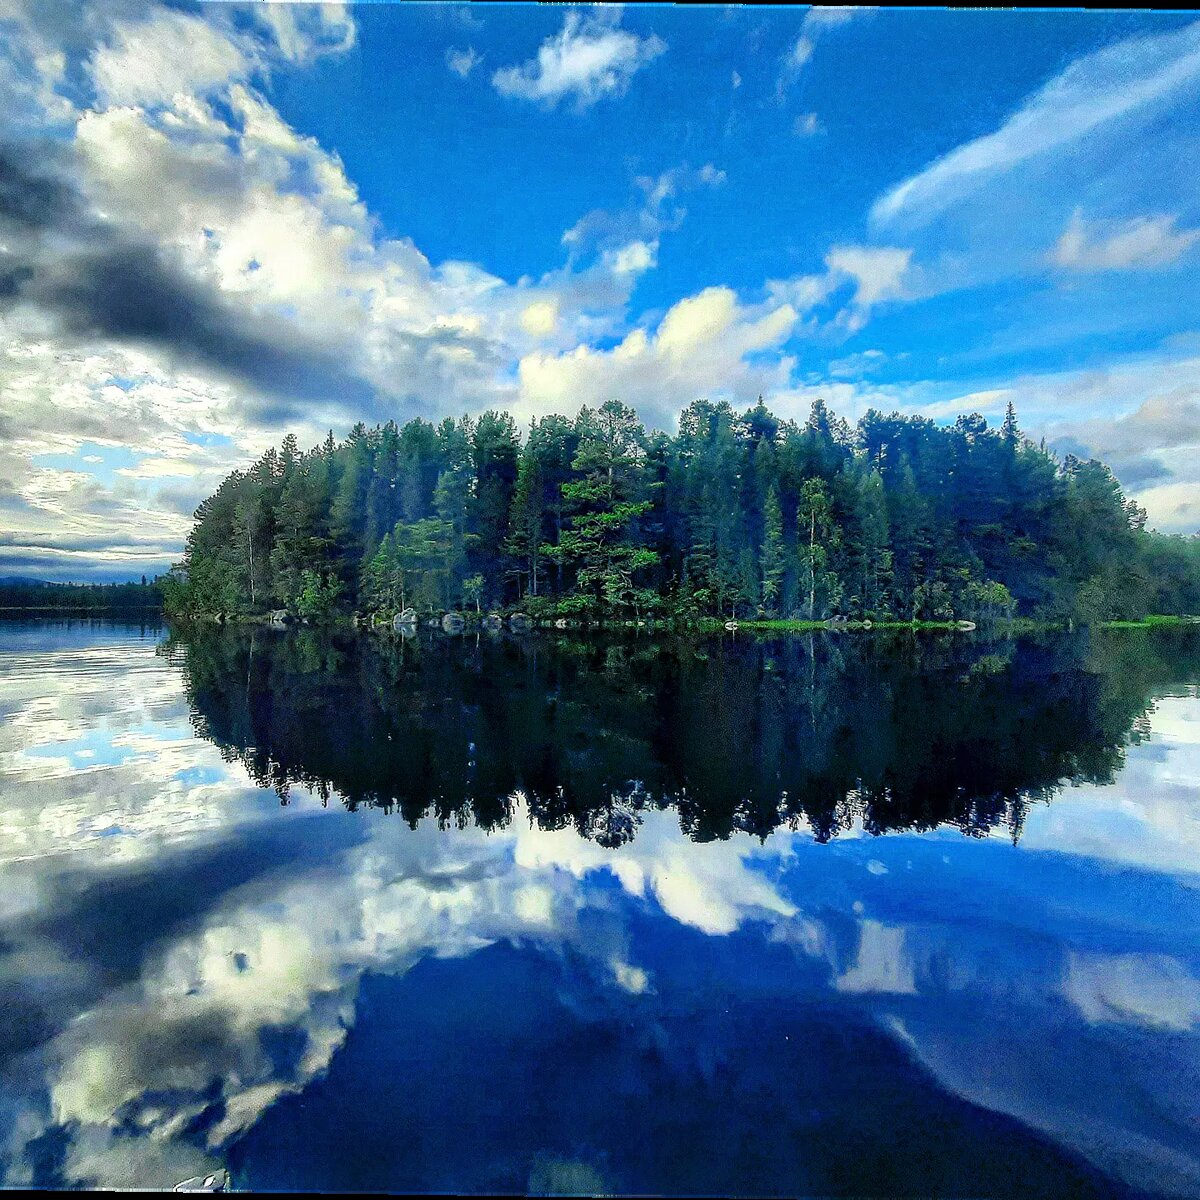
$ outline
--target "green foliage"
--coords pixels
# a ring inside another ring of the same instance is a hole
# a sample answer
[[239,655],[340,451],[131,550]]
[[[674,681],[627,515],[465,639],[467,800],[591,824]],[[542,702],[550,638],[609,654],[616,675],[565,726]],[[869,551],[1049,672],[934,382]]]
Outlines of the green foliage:
[[295,601],[295,608],[297,615],[308,620],[321,621],[330,619],[336,612],[338,600],[342,590],[342,584],[331,571],[323,577],[316,571],[311,569],[304,569],[301,574],[300,589]]
[[1053,457],[1021,435],[1013,410],[997,430],[972,413],[945,427],[923,418],[869,411],[853,429],[818,400],[804,424],[775,418],[761,402],[739,416],[727,402],[695,401],[680,415],[678,435],[647,434],[632,408],[612,399],[598,408],[533,421],[523,442],[509,414],[354,428],[343,444],[331,438],[304,454],[291,436],[246,469],[233,472],[199,508],[183,560],[161,586],[167,611],[252,614],[283,606],[315,612],[520,606],[537,615],[612,621],[661,614],[686,625],[731,618],[818,621],[837,615],[874,621],[990,621],[1019,617],[1093,623],[1200,611],[1200,539],[1153,534],[1104,464]]

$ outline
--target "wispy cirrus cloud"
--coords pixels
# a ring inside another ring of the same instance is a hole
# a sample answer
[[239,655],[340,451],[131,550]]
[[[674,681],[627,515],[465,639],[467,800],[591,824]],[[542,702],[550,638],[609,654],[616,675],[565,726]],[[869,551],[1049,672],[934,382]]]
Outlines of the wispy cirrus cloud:
[[788,89],[796,80],[812,58],[819,40],[828,31],[844,25],[855,19],[873,11],[870,7],[841,6],[811,7],[807,10],[801,23],[799,34],[789,45],[782,62],[776,88],[777,98],[782,101]]
[[1177,217],[1169,215],[1141,216],[1119,221],[1087,221],[1078,208],[1049,256],[1058,267],[1078,271],[1132,270],[1164,266],[1178,261],[1200,238],[1200,229],[1176,229]]
[[964,199],[988,180],[1031,159],[1080,141],[1101,127],[1151,106],[1169,102],[1178,90],[1200,79],[1200,21],[1173,32],[1119,42],[1075,61],[1032,96],[996,130],[961,145],[886,192],[872,205],[871,220],[878,225],[900,224],[919,226],[932,222],[945,208]]
[[816,112],[807,112],[797,115],[794,119],[792,128],[794,136],[801,137],[811,137],[824,132],[824,128]]

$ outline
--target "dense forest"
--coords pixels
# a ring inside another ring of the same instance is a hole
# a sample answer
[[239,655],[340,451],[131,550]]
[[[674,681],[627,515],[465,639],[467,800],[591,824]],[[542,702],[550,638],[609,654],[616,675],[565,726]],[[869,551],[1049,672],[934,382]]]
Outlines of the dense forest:
[[817,400],[804,424],[775,418],[762,402],[739,415],[725,402],[696,401],[681,413],[678,434],[648,433],[633,410],[615,399],[570,419],[552,414],[532,422],[524,439],[508,413],[354,428],[347,439],[301,452],[293,435],[247,469],[233,472],[198,509],[183,561],[164,580],[166,605],[174,613],[251,614],[279,608],[312,620],[344,613],[520,608],[534,618],[573,617],[586,620],[744,618],[919,620],[988,619],[1012,615],[1091,621],[1200,611],[1200,540],[1148,533],[1145,512],[1127,498],[1105,464],[1054,455],[1021,434],[1012,406],[997,429],[976,413],[943,427],[928,419],[869,411],[854,428]]
[[67,611],[81,611],[119,609],[162,609],[163,593],[158,579],[149,580],[143,575],[140,581],[101,583],[62,583],[24,579],[13,577],[0,580],[0,609],[48,609]]

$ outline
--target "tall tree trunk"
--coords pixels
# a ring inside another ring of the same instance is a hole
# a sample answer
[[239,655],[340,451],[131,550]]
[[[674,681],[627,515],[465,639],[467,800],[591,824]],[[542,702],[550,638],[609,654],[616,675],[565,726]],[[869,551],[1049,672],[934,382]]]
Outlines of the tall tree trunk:
[[246,527],[248,546],[248,564],[250,583],[252,606],[256,606],[254,565],[254,557],[252,533],[250,522],[247,520]]
[[809,567],[810,580],[809,599],[809,621],[814,621],[815,600],[815,509],[810,515]]

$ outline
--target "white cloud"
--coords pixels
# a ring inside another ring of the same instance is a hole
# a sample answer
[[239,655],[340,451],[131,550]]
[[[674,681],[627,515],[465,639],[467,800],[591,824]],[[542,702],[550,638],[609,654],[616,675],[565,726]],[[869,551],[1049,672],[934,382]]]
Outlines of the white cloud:
[[988,180],[1032,158],[1079,141],[1098,128],[1151,105],[1168,102],[1178,89],[1200,78],[1200,21],[1170,33],[1122,41],[1074,62],[1031,97],[999,129],[956,148],[879,198],[870,213],[876,223],[900,222],[916,226],[932,222],[946,207],[963,199]]
[[1049,256],[1056,265],[1074,271],[1096,271],[1146,269],[1174,263],[1200,239],[1200,229],[1176,230],[1176,216],[1164,215],[1134,217],[1123,221],[1086,221],[1078,208]]
[[906,286],[913,250],[892,247],[840,246],[830,250],[825,260],[833,279],[845,278],[853,281],[855,289],[851,303],[838,316],[838,323],[850,333],[857,332],[866,324],[871,310],[880,303],[906,298]]
[[889,361],[889,357],[884,351],[877,349],[867,349],[829,362],[826,369],[828,374],[835,378],[856,378],[879,370]]
[[[431,263],[411,239],[385,236],[337,156],[289,125],[261,90],[261,78],[354,47],[355,23],[338,7],[260,5],[236,25],[225,6],[210,6],[201,18],[172,11],[95,10],[80,71],[31,22],[4,24],[7,60],[21,65],[22,105],[40,106],[42,126],[67,130],[77,157],[74,181],[86,201],[128,235],[150,240],[187,279],[210,289],[248,322],[272,317],[314,346],[331,348],[371,393],[366,400],[283,401],[148,347],[66,337],[49,315],[25,307],[4,313],[0,357],[0,410],[28,436],[0,445],[7,558],[19,553],[82,568],[98,561],[138,569],[176,556],[192,505],[226,473],[292,430],[308,445],[360,417],[369,420],[512,405],[527,414],[620,396],[639,406],[648,422],[670,428],[679,408],[703,394],[767,400],[792,411],[820,393],[854,416],[869,402],[945,411],[961,403],[933,384],[869,387],[847,381],[879,366],[863,354],[797,380],[788,342],[800,333],[830,342],[861,330],[877,306],[930,294],[930,266],[921,252],[893,245],[836,245],[820,271],[767,282],[760,294],[710,287],[662,311],[640,314],[629,309],[639,278],[656,266],[662,240],[684,220],[686,194],[722,186],[726,173],[710,162],[641,175],[626,209],[585,213],[564,235],[564,266],[510,283],[469,262]],[[583,106],[626,89],[635,72],[666,49],[657,38],[635,36],[605,14],[570,14],[529,64],[500,72],[520,96]],[[1077,272],[1166,262],[1188,251],[1198,234],[1163,215],[1103,223],[1076,217],[1060,237],[1069,208],[1039,232],[1036,253],[1040,271],[1051,243],[1059,266]],[[1137,496],[1167,528],[1200,521],[1184,450],[1164,443],[1138,453],[1169,473],[1139,480]],[[1012,389],[1023,414],[1044,428],[1109,444],[1099,428],[1080,432],[1080,408],[1054,408],[1067,394],[1064,380],[975,380],[963,387],[998,396]],[[1133,77],[1169,96],[1186,64],[1184,32],[1127,44]],[[32,465],[38,454],[71,452],[118,435],[140,457],[104,484],[83,458],[66,470]],[[96,81],[97,108],[78,112],[56,90],[69,76]],[[810,39],[851,18],[851,10],[813,10],[801,30]],[[1094,395],[1122,418],[1141,402],[1104,385]],[[184,434],[217,433],[230,440],[216,448],[197,447]],[[481,59],[470,46],[447,54],[470,73]],[[796,117],[803,137],[821,130],[815,113]],[[1093,65],[1072,84],[1098,86],[1105,73]],[[1020,392],[1027,385],[1047,397],[1044,411]],[[1145,468],[1130,450],[1116,465]],[[136,380],[127,390],[113,384],[115,375]]]
[[830,269],[852,277],[856,283],[855,302],[863,307],[868,308],[885,300],[901,297],[904,293],[903,284],[912,256],[912,250],[885,247],[844,246],[833,248],[825,258]]
[[656,258],[658,247],[657,241],[649,242],[637,240],[605,253],[605,261],[611,271],[619,275],[638,274],[656,266]]
[[464,49],[451,48],[446,51],[446,62],[449,69],[461,78],[466,78],[482,60],[483,56],[472,47]]
[[[797,324],[798,314],[790,304],[769,302],[759,306],[743,306],[730,288],[712,287],[678,302],[665,314],[654,333],[637,327],[611,350],[598,350],[584,344],[559,354],[533,352],[520,360],[518,411],[523,415],[577,411],[581,404],[598,404],[615,395],[638,408],[644,419],[659,428],[671,428],[678,411],[700,395],[728,395],[749,403],[759,394],[785,386],[793,363],[780,351]],[[750,360],[750,356],[766,349],[774,352],[770,365]]]
[[562,31],[544,41],[535,58],[517,66],[499,69],[493,75],[492,84],[501,95],[542,102],[550,108],[561,100],[571,98],[579,109],[589,107],[600,99],[623,95],[635,74],[666,51],[666,44],[655,35],[642,38],[599,16],[584,17],[576,11],[566,15]]
[[803,66],[811,59],[814,49],[813,40],[807,36],[801,36],[791,48],[785,61],[785,66],[795,71]]
[[997,388],[978,391],[925,405],[921,410],[921,415],[934,420],[950,419],[962,414],[976,412],[984,415],[1002,411],[1014,394],[1010,388]]
[[201,18],[159,8],[144,22],[115,24],[107,42],[96,49],[89,66],[99,101],[108,108],[124,104],[167,104],[179,93],[204,93],[233,79],[245,78],[253,67],[253,55],[241,41],[223,33]]
[[885,246],[841,245],[830,249],[825,257],[826,273],[800,275],[785,279],[767,281],[766,292],[773,300],[788,303],[801,313],[818,308],[848,286],[853,287],[849,298],[827,323],[829,332],[842,336],[856,333],[865,326],[873,308],[882,303],[913,298],[912,249]]
[[557,304],[552,301],[537,301],[527,306],[521,313],[521,323],[526,332],[534,336],[540,337],[552,334],[557,324],[558,314]]
[[831,6],[813,7],[806,12],[805,27],[813,31],[821,31],[843,25],[857,17],[865,15],[875,10],[868,6]]
[[815,111],[796,115],[793,124],[793,135],[800,137],[811,137],[825,131]]
[[353,48],[357,40],[357,26],[344,3],[296,3],[286,1],[254,5],[254,16],[265,23],[272,32],[278,51],[288,62],[307,66],[323,55],[343,53]]
[[841,6],[811,7],[805,12],[798,36],[785,53],[781,71],[777,84],[777,98],[782,100],[788,87],[795,81],[802,69],[812,58],[818,41],[828,30],[836,28],[873,11],[867,7]]
[[[354,396],[280,397],[173,354],[170,348],[67,336],[51,314],[26,303],[5,312],[0,415],[18,422],[29,437],[0,447],[0,496],[7,530],[0,554],[7,565],[83,575],[92,566],[154,571],[178,556],[193,508],[228,470],[251,459],[289,430],[309,445],[355,421],[510,406],[517,395],[515,364],[534,350],[553,356],[627,328],[626,307],[638,277],[655,266],[660,237],[683,221],[682,192],[721,185],[725,174],[714,165],[681,166],[637,180],[638,200],[627,212],[587,214],[566,237],[567,261],[562,268],[511,284],[465,261],[432,264],[409,239],[383,237],[339,158],[290,126],[258,88],[259,77],[352,47],[356,33],[344,11],[257,6],[249,22],[233,23],[229,9],[212,7],[201,18],[161,9],[150,16],[103,10],[82,44],[82,74],[97,82],[98,107],[80,112],[72,130],[71,183],[121,238],[153,245],[180,278],[208,291],[239,322],[267,321],[337,361],[365,389]],[[644,62],[662,50],[656,40],[635,38],[609,21],[568,19],[557,80],[604,94],[626,78],[627,59]],[[103,482],[82,462],[68,470],[31,465],[38,453],[75,454],[83,442],[111,437],[120,420],[120,438],[141,457]],[[183,434],[217,433],[227,441],[202,451]],[[581,65],[616,51],[617,58],[593,78]],[[22,45],[45,50],[23,26]],[[114,376],[136,380],[128,389],[112,386]]]

